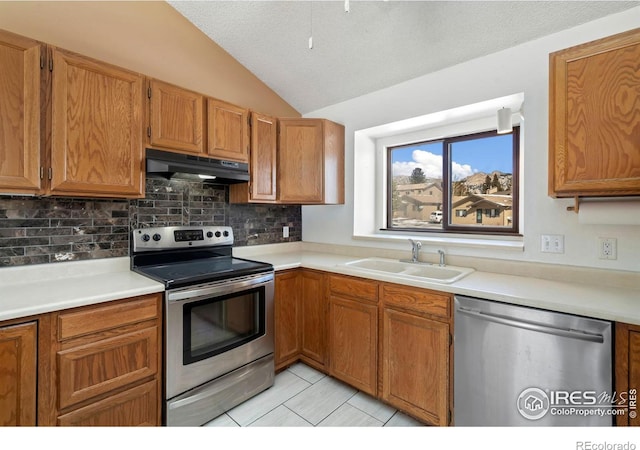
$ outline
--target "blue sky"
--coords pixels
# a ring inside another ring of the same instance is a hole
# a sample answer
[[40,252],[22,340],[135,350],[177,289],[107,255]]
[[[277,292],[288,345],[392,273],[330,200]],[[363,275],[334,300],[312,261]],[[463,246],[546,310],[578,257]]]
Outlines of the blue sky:
[[[512,173],[512,135],[508,134],[474,140],[457,142],[453,144],[452,154],[454,179],[461,179],[474,173],[481,172],[489,173],[496,170],[508,173]],[[392,154],[392,161],[394,168],[394,175],[409,175],[415,167],[421,167],[427,176],[436,178],[441,176],[442,154],[442,144],[438,143],[411,145],[394,150]]]

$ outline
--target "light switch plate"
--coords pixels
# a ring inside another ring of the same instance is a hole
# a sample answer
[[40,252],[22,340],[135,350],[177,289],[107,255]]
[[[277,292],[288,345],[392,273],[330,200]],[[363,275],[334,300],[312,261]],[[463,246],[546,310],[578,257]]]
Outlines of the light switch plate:
[[546,253],[564,253],[564,235],[552,235],[543,234],[541,237],[541,252]]

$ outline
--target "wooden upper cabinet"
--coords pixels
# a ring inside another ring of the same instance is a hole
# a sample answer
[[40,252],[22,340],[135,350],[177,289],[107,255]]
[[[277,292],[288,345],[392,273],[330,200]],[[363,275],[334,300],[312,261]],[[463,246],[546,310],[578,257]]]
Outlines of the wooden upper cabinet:
[[249,150],[248,121],[249,113],[248,109],[240,107],[215,99],[209,98],[207,102],[207,121],[208,125],[207,146],[207,152],[210,156],[221,159],[243,162],[249,162]]
[[556,197],[579,196],[619,196],[640,194],[640,28],[627,32],[556,52],[550,55],[549,174],[549,195]]
[[0,387],[0,426],[36,426],[36,391],[37,369],[37,325],[35,321],[21,324],[4,326],[0,327]]
[[41,189],[40,174],[40,109],[41,57],[45,54],[44,46],[39,42],[0,30],[0,193],[36,193]]
[[279,151],[277,177],[278,191],[278,201],[282,203],[305,204],[344,204],[344,126],[324,119],[279,119]]
[[277,187],[276,183],[277,165],[277,118],[257,113],[251,111],[250,124],[250,161],[249,165],[250,177],[250,183],[238,183],[230,185],[229,196],[230,203],[274,203],[277,199]]
[[195,153],[200,154],[205,153],[204,125],[205,121],[204,96],[200,94],[157,80],[151,80],[148,94],[150,98],[150,119],[149,142],[151,146],[186,153]]
[[144,80],[142,75],[59,49],[53,49],[51,147],[51,176],[50,193],[58,195],[83,195],[99,197],[143,197],[142,179]]

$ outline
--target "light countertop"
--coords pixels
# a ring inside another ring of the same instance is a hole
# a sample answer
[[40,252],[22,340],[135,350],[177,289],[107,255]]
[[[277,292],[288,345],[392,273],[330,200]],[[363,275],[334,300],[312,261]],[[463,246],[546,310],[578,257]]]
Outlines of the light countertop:
[[343,265],[348,262],[360,259],[359,257],[303,251],[271,254],[257,254],[252,258],[273,264],[277,271],[298,267],[313,269],[389,282],[405,284],[418,287],[526,306],[608,320],[640,325],[640,289],[616,288],[608,286],[601,287],[596,284],[570,283],[537,278],[476,271],[456,282],[449,284],[409,280],[390,274],[365,272]]
[[6,268],[0,269],[0,321],[40,314],[65,309],[164,291],[164,285],[130,271],[130,258],[124,257],[85,261],[57,263]]
[[[401,284],[515,304],[640,325],[640,289],[600,286],[593,284],[563,282],[539,278],[476,271],[456,282],[449,284],[403,279],[393,274],[365,272],[343,265],[362,257],[302,250],[268,252],[258,249],[243,248],[233,255],[271,263],[279,271],[299,267]],[[0,269],[0,321],[163,291],[164,285],[129,270],[129,257],[98,260],[60,263]]]

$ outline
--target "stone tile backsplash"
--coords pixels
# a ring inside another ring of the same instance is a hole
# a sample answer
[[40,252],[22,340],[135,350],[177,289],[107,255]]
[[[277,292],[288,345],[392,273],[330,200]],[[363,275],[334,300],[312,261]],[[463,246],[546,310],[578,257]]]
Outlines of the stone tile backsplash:
[[[237,205],[228,203],[228,186],[182,180],[169,180],[149,178],[146,183],[146,195],[144,199],[131,200],[56,198],[9,196],[0,197],[0,266],[9,266],[124,256],[129,256],[129,237],[131,229],[152,226],[201,225],[225,225],[233,227],[235,241],[234,246],[242,246],[297,241],[301,241],[301,208],[297,205]],[[289,238],[282,238],[282,228],[289,225]]]

